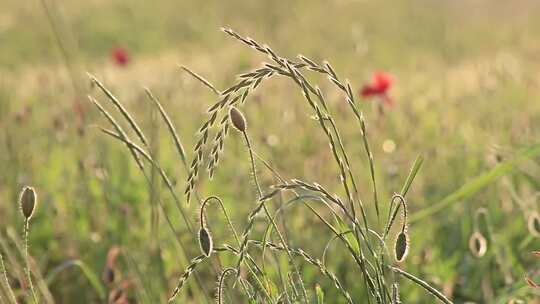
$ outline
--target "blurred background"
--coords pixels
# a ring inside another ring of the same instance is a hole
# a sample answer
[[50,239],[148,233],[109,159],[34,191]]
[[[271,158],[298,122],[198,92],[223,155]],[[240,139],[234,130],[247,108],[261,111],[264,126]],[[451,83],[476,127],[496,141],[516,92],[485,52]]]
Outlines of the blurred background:
[[[530,252],[540,248],[538,237],[526,221],[538,211],[540,184],[540,159],[537,152],[540,129],[540,2],[532,0],[508,1],[468,0],[442,1],[423,0],[401,1],[336,0],[328,1],[142,1],[138,0],[36,1],[1,0],[0,9],[0,240],[9,278],[14,286],[23,286],[22,261],[18,249],[23,221],[16,204],[21,186],[34,185],[41,201],[31,225],[30,252],[55,303],[100,303],[110,288],[100,281],[102,271],[118,248],[118,279],[134,303],[163,303],[190,259],[200,253],[195,236],[187,231],[164,187],[150,189],[124,146],[100,132],[98,126],[110,127],[86,98],[89,93],[105,103],[106,98],[91,86],[86,72],[94,74],[118,97],[146,131],[162,166],[172,178],[177,194],[183,193],[187,175],[156,109],[147,100],[143,87],[148,87],[159,98],[176,126],[191,162],[197,131],[206,118],[206,110],[218,100],[214,94],[178,66],[187,66],[222,90],[234,84],[237,74],[253,71],[269,59],[224,34],[219,28],[226,26],[269,46],[282,56],[294,59],[300,53],[319,62],[327,59],[342,78],[350,79],[366,119],[376,165],[377,184],[384,202],[400,189],[417,155],[424,156],[424,164],[408,195],[411,216],[442,201],[465,184],[526,150],[528,156],[512,163],[507,173],[429,215],[421,216],[410,226],[411,254],[403,267],[428,281],[457,302],[508,303],[513,299],[533,304],[539,293],[525,283],[524,276],[536,277],[540,264]],[[288,178],[301,178],[337,191],[339,183],[324,136],[312,119],[312,114],[295,84],[280,77],[263,83],[244,108],[255,150]],[[220,195],[239,230],[243,229],[254,200],[246,151],[241,137],[230,133],[222,159],[213,181],[201,176],[198,188],[201,196]],[[357,125],[341,95],[326,79],[314,77],[325,93],[350,151],[360,190],[368,202],[371,188],[369,171]],[[290,242],[319,257],[332,234],[296,206],[283,219],[288,231],[303,231],[287,235]],[[487,208],[492,232],[487,255],[480,260],[471,255],[468,244],[473,228],[473,214],[480,208]],[[179,298],[179,303],[207,303],[215,281],[209,266],[202,266],[200,276],[206,289],[190,282]],[[362,294],[357,274],[347,270],[351,262],[341,250],[334,250],[329,264],[355,297]],[[386,94],[394,101],[391,106],[376,96],[360,96],[361,88],[371,85],[373,74],[382,71],[393,79]],[[160,197],[165,202],[180,237],[190,246],[182,254],[154,202]],[[307,266],[303,270],[307,286],[321,285],[332,303],[342,303],[332,285]],[[218,211],[208,211],[216,243],[223,243],[231,237]],[[402,297],[406,303],[432,303],[433,299],[413,285],[403,282]],[[276,181],[260,166],[261,180],[267,187]],[[196,203],[185,207],[195,223],[197,216]],[[236,260],[231,257],[220,262],[232,264]],[[259,234],[266,228],[262,224],[255,229]]]

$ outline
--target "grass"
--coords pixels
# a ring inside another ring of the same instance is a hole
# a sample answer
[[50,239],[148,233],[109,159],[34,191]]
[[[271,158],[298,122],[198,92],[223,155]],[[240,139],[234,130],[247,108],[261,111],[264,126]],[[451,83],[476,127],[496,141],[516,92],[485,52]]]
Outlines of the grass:
[[[279,299],[310,303],[391,302],[398,295],[405,303],[434,303],[432,293],[455,302],[508,303],[511,299],[534,303],[539,291],[527,285],[525,275],[538,282],[538,259],[529,253],[539,247],[538,239],[527,223],[538,206],[540,166],[538,145],[540,116],[538,65],[538,5],[532,0],[513,4],[460,1],[436,5],[430,1],[381,3],[367,1],[291,2],[285,7],[273,3],[216,2],[203,5],[193,2],[74,1],[67,3],[45,0],[51,12],[47,17],[41,5],[6,0],[0,14],[0,71],[0,249],[7,279],[1,278],[0,300],[32,302],[24,270],[31,270],[37,296],[46,303],[105,302],[109,296],[144,303],[164,303],[185,276],[175,300],[179,303],[210,303],[216,295],[221,302],[275,302]],[[397,105],[381,110],[377,103],[360,98],[357,91],[380,68],[394,75],[395,83],[390,92]],[[29,236],[29,266],[25,267],[24,244],[20,239],[24,221],[17,206],[19,191],[26,185],[34,186],[40,198]],[[401,212],[406,204],[408,253],[403,262],[394,262],[394,242],[403,225]],[[249,124],[246,133],[230,132],[229,108],[233,102]],[[97,279],[107,266],[107,252],[120,247],[112,284]],[[109,58],[110,49],[119,45],[128,49],[132,59],[126,67],[117,67]],[[210,231],[213,251],[201,252],[197,239],[200,226]],[[484,237],[488,247],[481,256],[469,248],[472,237]],[[231,27],[243,35],[219,32],[221,26]],[[198,202],[212,198],[201,216]],[[188,180],[189,205],[183,194]],[[206,110],[221,101],[212,112]]]

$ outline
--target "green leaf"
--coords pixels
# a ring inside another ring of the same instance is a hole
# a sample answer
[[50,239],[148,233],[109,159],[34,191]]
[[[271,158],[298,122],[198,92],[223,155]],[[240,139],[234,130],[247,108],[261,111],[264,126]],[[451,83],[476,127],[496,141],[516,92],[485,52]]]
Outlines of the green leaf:
[[57,276],[60,273],[68,268],[75,267],[79,268],[87,279],[98,295],[100,299],[105,299],[106,293],[105,295],[105,290],[98,277],[83,261],[79,260],[68,260],[56,267],[49,273],[45,279],[47,285],[51,285],[51,284]]
[[540,142],[530,147],[521,150],[512,158],[506,161],[500,163],[493,168],[464,185],[437,203],[431,206],[421,210],[412,215],[409,219],[409,223],[413,223],[421,220],[443,210],[457,201],[467,198],[479,191],[491,183],[499,177],[507,174],[512,171],[519,162],[535,156],[540,155]]
[[403,187],[401,191],[401,196],[405,197],[414,179],[421,167],[423,162],[423,157],[420,155],[418,155],[405,182]]

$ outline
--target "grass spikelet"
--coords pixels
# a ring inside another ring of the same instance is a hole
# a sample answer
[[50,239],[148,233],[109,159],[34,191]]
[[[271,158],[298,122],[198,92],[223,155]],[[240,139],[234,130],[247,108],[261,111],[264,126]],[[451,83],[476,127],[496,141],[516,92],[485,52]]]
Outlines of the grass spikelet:
[[528,225],[528,229],[531,234],[532,235],[536,237],[540,237],[540,215],[535,211],[529,215],[527,223]]
[[188,67],[181,65],[179,67],[186,72],[199,81],[210,89],[217,95],[219,95],[220,94],[218,90],[207,80],[203,77],[195,72],[191,70]]
[[207,258],[207,256],[203,255],[199,255],[191,260],[190,264],[187,267],[185,271],[179,279],[179,280],[171,296],[168,300],[167,303],[172,303],[178,295],[180,292],[182,288],[185,283],[189,278],[194,271],[197,266]]
[[395,254],[395,260],[398,262],[403,262],[407,256],[409,249],[409,238],[407,232],[403,229],[398,235],[395,242],[394,252]]
[[237,130],[241,132],[245,132],[247,126],[246,121],[244,116],[237,108],[233,107],[231,107],[229,113],[231,121],[233,125]]

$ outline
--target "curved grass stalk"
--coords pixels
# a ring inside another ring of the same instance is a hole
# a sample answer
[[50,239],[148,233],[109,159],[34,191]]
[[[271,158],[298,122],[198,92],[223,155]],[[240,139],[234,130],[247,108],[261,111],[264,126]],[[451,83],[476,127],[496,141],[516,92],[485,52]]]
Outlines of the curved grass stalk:
[[[279,67],[266,65],[278,73],[292,78],[306,93],[310,92],[319,97],[322,97],[307,81],[301,74],[298,69],[306,67],[313,71],[326,74],[335,85],[346,94],[347,100],[357,119],[360,123],[362,136],[364,145],[368,158],[372,180],[374,199],[377,215],[379,217],[379,212],[377,191],[375,179],[374,164],[373,158],[367,138],[365,123],[363,116],[354,103],[354,95],[348,83],[344,84],[340,82],[335,72],[330,64],[326,63],[324,67],[317,65],[314,61],[310,60],[303,56],[300,57],[306,59],[304,63],[297,63],[284,58],[279,57],[270,47],[261,45],[253,39],[243,37],[231,29],[222,28],[223,31],[232,37],[254,49],[268,56],[280,66],[289,70],[288,72],[283,70]],[[309,95],[303,94],[314,109],[316,105],[310,100]],[[321,122],[323,117],[318,117]],[[322,107],[326,107],[324,102]],[[322,126],[324,130],[326,128]]]
[[[184,272],[180,277],[177,284],[168,300],[168,303],[172,303],[176,298],[179,294],[182,288],[194,272],[197,266],[206,260],[209,259],[207,255],[202,254],[192,259],[186,268]],[[238,255],[239,251],[232,246],[228,245],[222,247],[214,247],[214,253],[220,253],[218,252],[228,251]],[[271,297],[266,293],[265,295],[271,300]],[[261,284],[259,280],[260,285]]]
[[[306,252],[300,248],[298,249],[288,249],[293,253],[303,258],[307,262],[315,266],[320,270],[322,274],[328,277],[334,284],[337,289],[341,292],[343,296],[347,301],[348,303],[353,304],[354,302],[348,292],[340,282],[334,273],[330,272],[322,262],[318,259],[313,258]],[[270,249],[279,250],[288,250],[283,247],[272,243],[268,243],[264,246],[268,246]],[[256,242],[258,241],[254,241],[253,244],[262,246],[264,245]]]
[[2,278],[4,281],[5,287],[8,291],[10,303],[17,303],[16,297],[10,284],[7,275],[7,271],[4,262],[2,254],[0,252],[0,272],[2,272]]
[[184,272],[180,278],[172,294],[169,298],[167,302],[171,303],[175,300],[182,288],[189,278],[194,271],[197,266],[208,258],[206,255],[202,254],[192,259]]
[[[266,66],[276,71],[280,74],[288,76],[294,80],[300,87],[306,99],[317,115],[319,123],[330,141],[330,146],[335,159],[339,166],[340,167],[342,184],[347,194],[348,198],[352,205],[352,199],[350,191],[348,187],[346,174],[344,172],[344,165],[337,153],[336,146],[331,133],[324,123],[324,118],[319,108],[311,98],[308,87],[312,88],[299,71],[294,68],[287,60],[279,58],[275,54],[270,48],[261,46],[253,40],[248,38],[245,39],[231,30],[224,30],[225,32],[238,39],[250,46],[270,56],[276,62],[288,70],[289,71],[284,71],[280,68],[269,65]],[[362,132],[365,147],[370,161],[370,166],[374,190],[374,197],[377,214],[379,216],[376,186],[374,174],[373,157],[369,149],[369,145],[365,136],[365,124],[363,121],[363,117],[358,116],[361,122]],[[335,77],[335,74],[329,65],[327,67]],[[348,92],[352,95],[352,92],[349,85]],[[347,92],[346,87],[342,85],[342,89]],[[316,92],[310,92],[320,97]],[[356,115],[360,115],[358,111],[356,111]],[[336,78],[335,83],[339,84]],[[353,96],[348,99],[353,100]],[[363,254],[360,259],[364,259]],[[358,236],[357,241],[359,242]]]
[[409,273],[405,271],[395,267],[391,267],[392,271],[399,274],[425,289],[425,290],[431,294],[443,303],[448,304],[452,304],[452,302],[447,298],[439,291],[430,285],[426,282]]
[[[368,261],[364,258],[361,245],[358,234],[356,239],[360,253],[360,259],[356,256],[356,252],[352,248],[343,236],[339,236],[335,229],[327,222],[312,208],[303,200],[301,201],[322,221],[330,228],[330,230],[344,242],[352,255],[361,269],[364,277],[365,278],[364,283],[366,285],[366,289],[370,291],[374,295],[378,293],[374,290],[374,286],[371,278],[365,267],[366,266],[361,264],[365,263],[369,265],[373,268]],[[282,183],[287,184],[283,177],[274,169],[263,159],[259,156],[255,154],[262,162]],[[277,192],[281,189],[277,189],[269,194],[263,197],[263,199],[268,199],[277,194]],[[325,200],[319,197],[315,197],[321,200],[324,204],[328,204]],[[342,204],[338,199],[336,204],[343,206],[343,202]],[[334,210],[328,205],[326,206],[334,213]],[[293,188],[292,192],[293,191],[298,197],[300,197]],[[368,304],[372,301],[368,296]],[[338,220],[340,217],[336,214],[334,214]],[[326,194],[332,198],[333,197],[326,192]],[[372,252],[376,260],[377,256]],[[369,245],[369,241],[365,243]],[[355,225],[356,230],[358,226]],[[303,184],[308,184],[306,183],[300,183]]]
[[178,65],[181,69],[185,71],[199,81],[210,89],[214,93],[217,95],[220,95],[220,93],[210,82],[200,75],[194,72],[185,66],[181,65]]
[[148,146],[148,141],[144,135],[141,129],[125,108],[115,96],[93,75],[87,72],[88,77],[89,77],[93,84],[97,85],[119,111],[129,124],[135,132],[137,136],[144,145],[144,146]]
[[[169,179],[164,171],[156,161],[146,152],[141,148],[127,138],[126,135],[121,133],[119,134],[107,129],[100,127],[100,130],[104,133],[126,144],[130,150],[132,150],[134,154],[137,154],[142,156],[153,166],[157,169],[166,185],[168,187],[173,198],[178,198],[175,193],[172,185]],[[180,213],[186,224],[186,226],[191,233],[194,233],[191,223],[185,211],[182,206],[178,204],[176,205],[179,209]],[[143,174],[150,182],[150,180],[145,171],[143,170]]]
[[205,199],[201,205],[200,220],[202,224],[203,222],[203,218],[204,210],[209,202],[213,200],[217,202],[220,206],[230,230],[231,230],[235,239],[239,246],[240,246],[240,240],[238,236],[237,232],[233,225],[229,215],[226,209],[222,200],[217,196],[210,196]]
[[68,260],[54,268],[49,272],[45,278],[45,282],[49,285],[54,281],[58,274],[69,268],[74,267],[79,268],[97,294],[100,299],[105,300],[105,289],[98,278],[98,277],[83,261],[79,260]]
[[[204,209],[210,201],[215,201],[219,204],[224,215],[226,219],[227,224],[233,235],[239,247],[242,246],[236,230],[233,225],[229,215],[226,209],[222,200],[217,196],[210,196],[205,199],[201,205],[200,219],[201,225],[204,221]],[[256,278],[256,274],[250,264],[246,264],[250,273]],[[259,273],[263,273],[252,259],[254,265],[256,266]],[[248,292],[245,284],[241,283],[247,295]]]
[[232,272],[232,273],[236,273],[236,269],[234,268],[229,267],[229,268],[224,269],[221,273],[218,279],[218,284],[216,290],[216,300],[217,304],[223,304],[223,296],[224,286],[225,280],[228,274]]
[[[143,149],[139,147],[135,144],[131,142],[127,136],[123,131],[119,125],[113,124],[119,133],[119,134],[109,130],[102,128],[100,128],[102,132],[109,135],[118,140],[125,143],[130,151],[137,161],[138,155],[142,155],[151,165],[156,167],[161,172],[163,172],[153,160]],[[183,255],[187,256],[186,246],[180,238],[178,233],[174,227],[164,204],[161,200],[158,200],[159,205],[166,220],[168,226],[175,237],[175,239],[179,245]],[[196,279],[199,286],[203,289],[205,297],[208,297],[204,286],[201,280],[197,274]],[[142,167],[139,167],[147,183],[151,183],[150,179],[147,174]],[[186,222],[186,225],[189,230],[191,226],[187,224],[189,222],[187,217],[183,211],[183,208],[181,214]],[[102,112],[111,122],[115,120],[104,110]],[[103,109],[95,99],[91,98],[100,109]],[[140,160],[136,162],[140,163]]]
[[[294,254],[303,258],[307,262],[312,265],[316,266],[320,270],[322,274],[329,278],[346,299],[348,303],[354,303],[351,297],[348,292],[343,286],[340,282],[336,275],[327,269],[325,265],[319,260],[312,257],[307,253],[301,249],[290,248],[290,252]],[[265,244],[263,242],[255,240],[249,240],[249,245],[254,245],[262,248],[267,247],[273,250],[280,251],[288,251],[285,247],[281,245],[269,242]],[[233,250],[235,249],[230,246],[224,243],[223,247],[218,247],[214,249],[217,251],[221,251],[225,250],[230,251],[236,254],[240,254],[240,252]]]
[[[253,148],[251,144],[246,130],[242,130],[246,145],[249,153],[251,166],[252,174],[258,193],[258,199],[260,200],[263,195],[261,187],[259,183],[254,160]],[[280,240],[285,249],[289,249],[286,241],[273,218],[272,217],[266,205],[266,200],[261,204],[264,211],[268,219],[277,233]],[[301,286],[304,303],[307,304],[308,300],[307,292],[304,285],[303,281],[298,268],[296,264],[292,258],[292,254],[287,250],[287,253],[291,264],[296,274]],[[263,242],[266,243],[267,234],[264,234]],[[237,266],[240,264],[238,262]],[[239,269],[236,270],[239,271]]]
[[163,120],[166,124],[169,132],[170,133],[178,153],[185,168],[189,171],[189,168],[186,155],[185,150],[178,135],[177,131],[168,115],[159,101],[152,93],[149,88],[144,88],[145,91],[148,97],[155,105],[158,109]]

